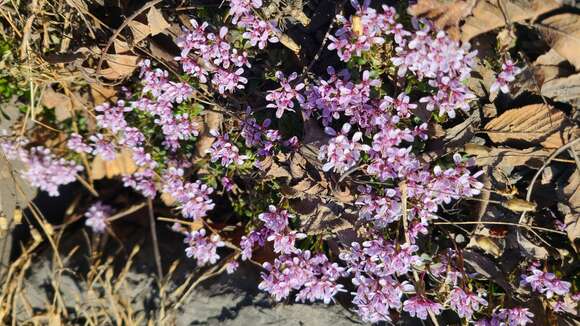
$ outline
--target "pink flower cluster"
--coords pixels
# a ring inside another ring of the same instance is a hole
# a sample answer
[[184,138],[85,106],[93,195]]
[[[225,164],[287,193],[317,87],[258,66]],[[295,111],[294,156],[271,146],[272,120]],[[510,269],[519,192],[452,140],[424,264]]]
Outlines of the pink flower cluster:
[[322,253],[313,255],[308,251],[296,250],[294,254],[288,255],[284,254],[274,260],[273,264],[267,262],[262,265],[267,272],[262,273],[262,281],[258,287],[262,290],[269,292],[277,301],[281,301],[290,295],[291,291],[297,290],[296,301],[306,302],[305,301],[313,302],[320,300],[328,304],[338,292],[344,291],[342,285],[337,283],[338,279],[344,275],[344,268],[338,266],[338,264],[330,262],[326,256]]
[[271,123],[271,119],[265,119],[261,124],[257,123],[256,118],[251,117],[251,113],[248,109],[247,113],[248,117],[242,122],[241,135],[244,138],[246,147],[256,147],[258,156],[268,156],[272,154],[275,146],[280,142],[281,138],[280,131],[273,129],[268,129]]
[[214,142],[211,146],[206,152],[210,154],[212,162],[220,161],[222,166],[227,167],[232,163],[236,165],[242,165],[248,157],[245,155],[240,155],[238,147],[229,141],[229,137],[228,134],[221,134],[216,130],[211,130],[210,134],[216,138]]
[[521,68],[517,67],[512,60],[508,59],[502,63],[502,71],[499,73],[494,82],[491,86],[490,91],[492,93],[496,93],[499,89],[501,92],[506,94],[510,92],[509,83],[515,80],[515,76],[519,74],[522,71]]
[[529,285],[533,290],[543,294],[549,299],[553,297],[554,295],[563,296],[570,292],[571,284],[570,282],[563,281],[557,278],[555,274],[543,271],[532,265],[528,271],[532,273],[529,275],[521,275],[521,285]]
[[199,82],[206,83],[211,73],[211,82],[217,89],[220,94],[228,92],[232,93],[237,89],[244,89],[247,79],[241,75],[245,72],[243,67],[251,67],[245,51],[240,53],[237,49],[232,47],[227,40],[228,28],[223,26],[219,29],[219,33],[216,34],[206,31],[209,25],[206,21],[200,25],[195,19],[190,20],[193,30],[184,30],[184,34],[178,38],[177,44],[181,49],[181,55],[175,59],[181,63],[183,70],[197,78]]
[[260,19],[256,14],[256,10],[262,7],[262,0],[229,0],[230,10],[229,12],[232,17],[232,23],[236,24],[239,27],[244,29],[243,38],[248,39],[252,46],[258,46],[259,50],[265,48],[267,43],[276,43],[280,41],[276,35],[278,32],[273,23]]
[[462,318],[472,319],[474,312],[478,311],[482,307],[484,307],[488,305],[487,301],[482,297],[486,293],[483,291],[477,294],[465,291],[459,287],[455,287],[451,292],[448,299],[450,307]]
[[215,264],[220,257],[217,253],[217,249],[224,246],[224,243],[216,233],[209,236],[206,235],[206,229],[201,229],[186,234],[184,241],[188,246],[185,250],[187,257],[193,257],[197,262],[199,266],[203,266],[207,264]]
[[514,308],[508,309],[504,308],[500,309],[493,314],[491,319],[484,319],[476,321],[475,324],[477,326],[502,326],[506,325],[515,326],[524,326],[534,321],[530,318],[534,318],[534,314],[527,309],[529,308],[515,307]]
[[[303,115],[308,118],[318,111],[322,119],[323,125],[328,126],[335,120],[339,119],[341,113],[348,117],[352,125],[356,124],[365,130],[371,130],[375,127],[377,119],[386,114],[386,111],[379,109],[380,103],[372,103],[370,97],[372,88],[380,86],[380,80],[373,79],[369,71],[363,71],[360,82],[356,83],[351,80],[351,75],[349,71],[345,69],[337,73],[333,67],[328,67],[327,71],[330,76],[326,79],[321,78],[313,84],[308,86],[305,90],[306,101],[301,105],[303,110]],[[383,108],[387,108],[389,106],[384,104]]]
[[434,88],[434,94],[421,98],[420,102],[425,103],[428,110],[432,111],[438,109],[440,115],[447,115],[451,118],[455,118],[455,111],[459,109],[466,112],[470,110],[469,102],[476,97],[469,89],[464,82],[471,72],[477,51],[469,52],[469,43],[461,45],[452,40],[442,31],[438,32],[433,36],[432,29],[428,22],[424,22],[423,27],[413,33],[409,33],[410,38],[401,38],[397,41],[396,54],[391,60],[394,65],[398,67],[398,75],[403,78],[408,70],[417,76],[419,80],[428,79],[428,84]]
[[299,93],[305,86],[304,83],[299,83],[295,86],[293,86],[289,83],[298,78],[297,72],[292,73],[287,79],[281,71],[277,71],[275,75],[279,81],[281,86],[279,89],[268,91],[268,95],[266,96],[266,100],[274,103],[268,103],[267,108],[276,108],[276,117],[281,118],[285,111],[290,111],[294,112],[294,100],[296,99],[300,104],[304,103],[305,99],[303,95]]
[[20,138],[15,140],[0,139],[0,147],[9,160],[19,160],[24,164],[25,169],[21,174],[24,179],[30,183],[33,187],[37,187],[41,190],[45,191],[51,196],[55,197],[60,195],[58,189],[61,185],[65,185],[76,181],[77,174],[83,170],[82,166],[63,158],[58,158],[47,148],[40,146],[33,147],[28,150],[24,148],[28,143],[26,139]]
[[171,167],[169,169],[165,170],[162,176],[163,182],[163,191],[170,195],[178,202],[182,215],[186,218],[196,220],[206,216],[208,211],[212,210],[215,206],[210,196],[213,192],[213,188],[209,187],[198,180],[192,183],[183,181],[184,170],[179,168]]
[[394,8],[382,5],[383,13],[378,13],[374,8],[369,8],[370,0],[365,0],[362,6],[355,0],[351,0],[352,6],[356,9],[356,13],[348,19],[342,15],[338,15],[337,19],[343,26],[336,31],[334,36],[330,35],[331,44],[328,47],[329,50],[336,50],[339,57],[343,62],[348,62],[353,55],[360,57],[363,52],[367,52],[375,45],[380,45],[385,42],[384,35],[389,34],[393,34],[400,35],[400,28],[395,23],[396,12]]
[[98,201],[91,206],[85,213],[84,215],[86,218],[85,225],[91,228],[93,232],[98,233],[102,233],[106,230],[107,226],[107,220],[114,212],[112,207],[108,205],[103,204],[102,202]]
[[328,145],[323,145],[320,149],[319,159],[328,161],[323,166],[323,170],[328,171],[332,169],[336,172],[341,174],[345,172],[356,165],[360,159],[361,155],[361,151],[368,151],[371,147],[360,143],[362,136],[362,132],[355,132],[351,139],[349,139],[348,134],[351,129],[351,125],[347,123],[342,126],[340,133],[329,127],[325,127],[325,132],[330,135],[335,137],[329,140]]

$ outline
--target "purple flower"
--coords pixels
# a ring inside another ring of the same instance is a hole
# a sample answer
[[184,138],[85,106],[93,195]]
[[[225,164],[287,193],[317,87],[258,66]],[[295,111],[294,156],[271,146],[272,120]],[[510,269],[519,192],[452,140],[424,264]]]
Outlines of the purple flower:
[[219,235],[213,234],[210,236],[206,236],[205,228],[185,234],[187,235],[183,242],[189,245],[185,250],[187,257],[196,259],[199,266],[203,266],[207,264],[215,264],[220,257],[217,253],[217,248],[222,247],[225,245],[223,241],[221,241]]
[[73,151],[77,153],[91,153],[93,150],[89,145],[83,142],[83,140],[82,136],[76,133],[72,133],[74,134],[71,134],[68,141],[67,142],[67,147]]
[[233,274],[239,267],[239,263],[235,260],[230,260],[226,265],[226,272],[229,274]]
[[286,79],[283,73],[279,71],[276,72],[276,77],[280,82],[281,87],[279,89],[268,91],[268,95],[266,96],[266,100],[273,103],[268,103],[267,108],[276,108],[276,117],[281,118],[285,111],[290,111],[294,112],[294,98],[300,103],[303,103],[306,99],[298,92],[303,89],[305,85],[300,83],[293,87],[289,83],[298,77],[296,72],[293,73]]
[[58,187],[76,181],[77,173],[83,170],[83,167],[74,162],[63,159],[57,159],[48,149],[41,146],[37,146],[30,149],[23,162],[28,167],[22,174],[23,178],[29,182],[32,186],[37,187],[42,190],[48,192],[49,196],[59,196]]
[[297,231],[292,231],[286,234],[275,233],[271,235],[266,239],[269,241],[274,241],[274,252],[282,254],[290,254],[299,250],[295,246],[295,241],[298,239],[302,239],[306,238],[306,234],[302,233],[298,233]]
[[509,93],[510,91],[509,87],[509,83],[515,80],[515,76],[519,74],[522,71],[521,68],[517,67],[512,60],[508,59],[502,63],[502,71],[498,75],[493,83],[490,88],[490,92],[493,93],[497,92],[499,90],[503,93]]
[[108,161],[114,160],[116,156],[116,150],[114,144],[110,141],[105,139],[103,135],[98,133],[89,138],[93,143],[93,148],[94,146],[93,153],[95,155],[99,155],[103,160]]
[[268,206],[268,212],[266,212],[259,214],[258,218],[264,222],[264,226],[269,229],[276,233],[281,233],[285,230],[288,225],[288,219],[294,217],[285,210],[279,209],[272,205]]
[[220,161],[222,166],[227,167],[232,163],[236,165],[242,165],[248,157],[245,155],[240,155],[238,147],[229,141],[229,136],[227,133],[222,135],[216,130],[211,130],[210,134],[216,138],[215,142],[212,145],[207,151],[210,155],[212,162]]
[[328,127],[325,130],[327,134],[335,136],[334,138],[330,139],[328,145],[323,145],[320,149],[319,159],[325,159],[328,161],[323,165],[323,169],[325,172],[333,169],[338,173],[343,173],[352,167],[354,167],[360,159],[361,151],[368,151],[370,147],[359,142],[362,137],[362,132],[356,132],[350,141],[347,135],[351,128],[351,124],[345,123],[342,128],[341,131],[338,135],[332,128]]
[[84,215],[86,218],[85,225],[89,227],[96,233],[102,233],[106,230],[107,226],[107,219],[113,214],[113,210],[111,206],[105,205],[99,201],[94,204],[86,211]]
[[480,296],[473,293],[466,293],[463,289],[456,287],[451,292],[448,300],[451,307],[454,310],[458,313],[459,317],[464,318],[471,320],[473,313],[479,310],[483,306],[487,306],[487,301]]
[[403,310],[409,313],[412,317],[416,317],[421,319],[426,320],[429,313],[436,315],[440,314],[440,313],[443,308],[444,307],[440,304],[432,301],[422,296],[418,295],[406,300],[403,304]]

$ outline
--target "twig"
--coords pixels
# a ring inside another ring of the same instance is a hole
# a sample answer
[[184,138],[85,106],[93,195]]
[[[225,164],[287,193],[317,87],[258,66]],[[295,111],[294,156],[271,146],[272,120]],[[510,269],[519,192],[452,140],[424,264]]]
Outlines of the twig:
[[150,226],[153,245],[154,256],[158,275],[160,281],[163,277],[161,262],[157,236],[156,230],[156,226],[153,208],[152,200],[148,198],[147,202],[147,206],[148,206]]
[[563,235],[567,234],[564,232],[547,228],[532,226],[524,224],[513,223],[509,222],[504,222],[484,221],[460,221],[456,222],[434,222],[433,225],[457,225],[480,224],[503,225],[513,226],[544,231]]
[[147,204],[145,203],[142,203],[135,205],[124,211],[113,215],[111,217],[107,218],[107,222],[110,222],[121,218],[131,214],[139,210],[145,206]]
[[[539,176],[543,171],[550,163],[554,159],[563,152],[572,147],[580,141],[579,137],[555,150],[553,154],[549,156],[545,162],[536,173],[529,184],[528,191],[526,195],[526,201],[530,201],[531,197],[534,187],[535,183]],[[524,225],[523,220],[524,222],[526,215],[525,210],[520,216],[518,223]],[[521,235],[520,235],[519,228],[517,234],[518,242]],[[543,239],[541,240],[546,242]]]

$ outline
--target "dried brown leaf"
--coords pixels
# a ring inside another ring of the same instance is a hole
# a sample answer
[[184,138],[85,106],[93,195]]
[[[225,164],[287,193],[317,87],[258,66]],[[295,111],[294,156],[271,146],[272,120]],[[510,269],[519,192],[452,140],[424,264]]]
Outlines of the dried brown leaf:
[[408,13],[414,16],[423,16],[428,18],[434,22],[436,28],[440,30],[445,29],[452,38],[456,40],[460,39],[460,33],[459,26],[460,22],[470,15],[473,8],[477,1],[473,0],[420,0],[415,4],[408,8]]
[[531,212],[535,211],[537,206],[535,203],[529,202],[525,200],[524,200],[516,198],[502,202],[502,206],[514,212]]
[[[571,105],[576,106],[580,105],[580,74],[576,74],[571,76],[563,78],[559,78],[546,81],[541,88],[541,93],[542,95],[553,99],[560,102],[570,103]],[[560,69],[557,66],[556,69]]]
[[525,166],[536,169],[542,166],[544,159],[550,155],[550,150],[529,148],[520,150],[506,147],[499,147],[489,148],[481,145],[473,144],[466,144],[464,151],[471,155],[475,155],[475,163],[479,166],[491,166],[497,168],[521,166]]
[[580,170],[576,170],[570,177],[566,186],[564,187],[563,192],[566,199],[563,205],[567,206],[564,222],[566,226],[566,231],[571,242],[574,243],[580,238]]
[[334,233],[335,234],[347,230],[354,229],[354,225],[350,221],[344,212],[343,207],[332,203],[328,203],[320,202],[313,217],[304,222],[304,229],[307,234],[311,235],[330,234]]
[[128,23],[128,25],[132,32],[133,36],[133,41],[134,43],[138,43],[149,36],[151,32],[150,27],[147,25],[142,23],[135,20],[133,20]]
[[545,19],[537,24],[540,32],[549,45],[563,57],[567,59],[571,64],[575,66],[577,70],[580,69],[580,51],[577,50],[580,48],[580,19],[577,14],[569,13],[564,13],[552,16]]
[[41,104],[50,109],[54,109],[56,118],[58,121],[62,121],[70,117],[71,117],[72,103],[71,99],[66,95],[61,93],[55,92],[52,88],[48,87],[43,93],[41,100]]
[[462,41],[468,41],[476,36],[511,23],[531,19],[555,9],[562,5],[555,0],[479,0],[472,11],[472,16],[467,17],[462,28]]
[[223,121],[223,114],[218,112],[212,111],[207,111],[203,118],[202,130],[200,131],[200,135],[196,143],[196,157],[203,157],[207,154],[207,150],[211,147],[215,139],[209,132],[209,131],[214,129],[218,131]]
[[109,87],[102,85],[98,83],[90,83],[90,90],[93,101],[95,105],[99,105],[106,102],[112,102],[116,101],[116,91],[113,87]]
[[127,149],[123,149],[120,153],[117,154],[114,160],[108,161],[103,160],[98,154],[93,161],[91,166],[91,170],[93,179],[98,180],[104,178],[112,178],[116,176],[123,175],[129,175],[137,171],[137,167],[135,163],[132,158],[132,154],[131,150]]
[[474,234],[470,239],[470,241],[465,248],[475,249],[473,248],[479,249],[497,258],[501,256],[505,248],[505,240],[493,238],[488,236],[478,234]]
[[168,27],[169,29],[170,25],[165,19],[162,14],[157,8],[153,7],[149,10],[149,11],[147,15],[148,25],[150,30],[150,34],[152,35],[156,35],[165,31]]
[[103,76],[109,79],[117,79],[126,77],[130,75],[136,70],[139,57],[133,55],[116,54],[112,55],[108,55],[106,60],[109,66],[110,67],[101,71]]
[[536,144],[540,143],[544,148],[558,148],[568,142],[572,131],[569,127],[565,114],[561,111],[555,109],[550,106],[542,104],[533,104],[516,109],[508,110],[498,117],[490,121],[483,129],[488,135],[492,141],[499,144],[510,141],[521,141]]

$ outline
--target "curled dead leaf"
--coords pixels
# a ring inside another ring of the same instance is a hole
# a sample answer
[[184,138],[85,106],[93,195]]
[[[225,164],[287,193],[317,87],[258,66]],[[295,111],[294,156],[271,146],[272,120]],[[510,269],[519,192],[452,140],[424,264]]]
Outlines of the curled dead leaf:
[[536,210],[537,206],[535,203],[529,202],[525,200],[516,198],[514,198],[503,202],[502,201],[502,206],[514,212],[533,212]]
[[505,239],[500,239],[494,238],[487,236],[478,234],[474,234],[470,239],[470,241],[466,247],[472,249],[476,248],[481,250],[488,254],[493,256],[497,258],[501,256],[504,250],[505,246]]

